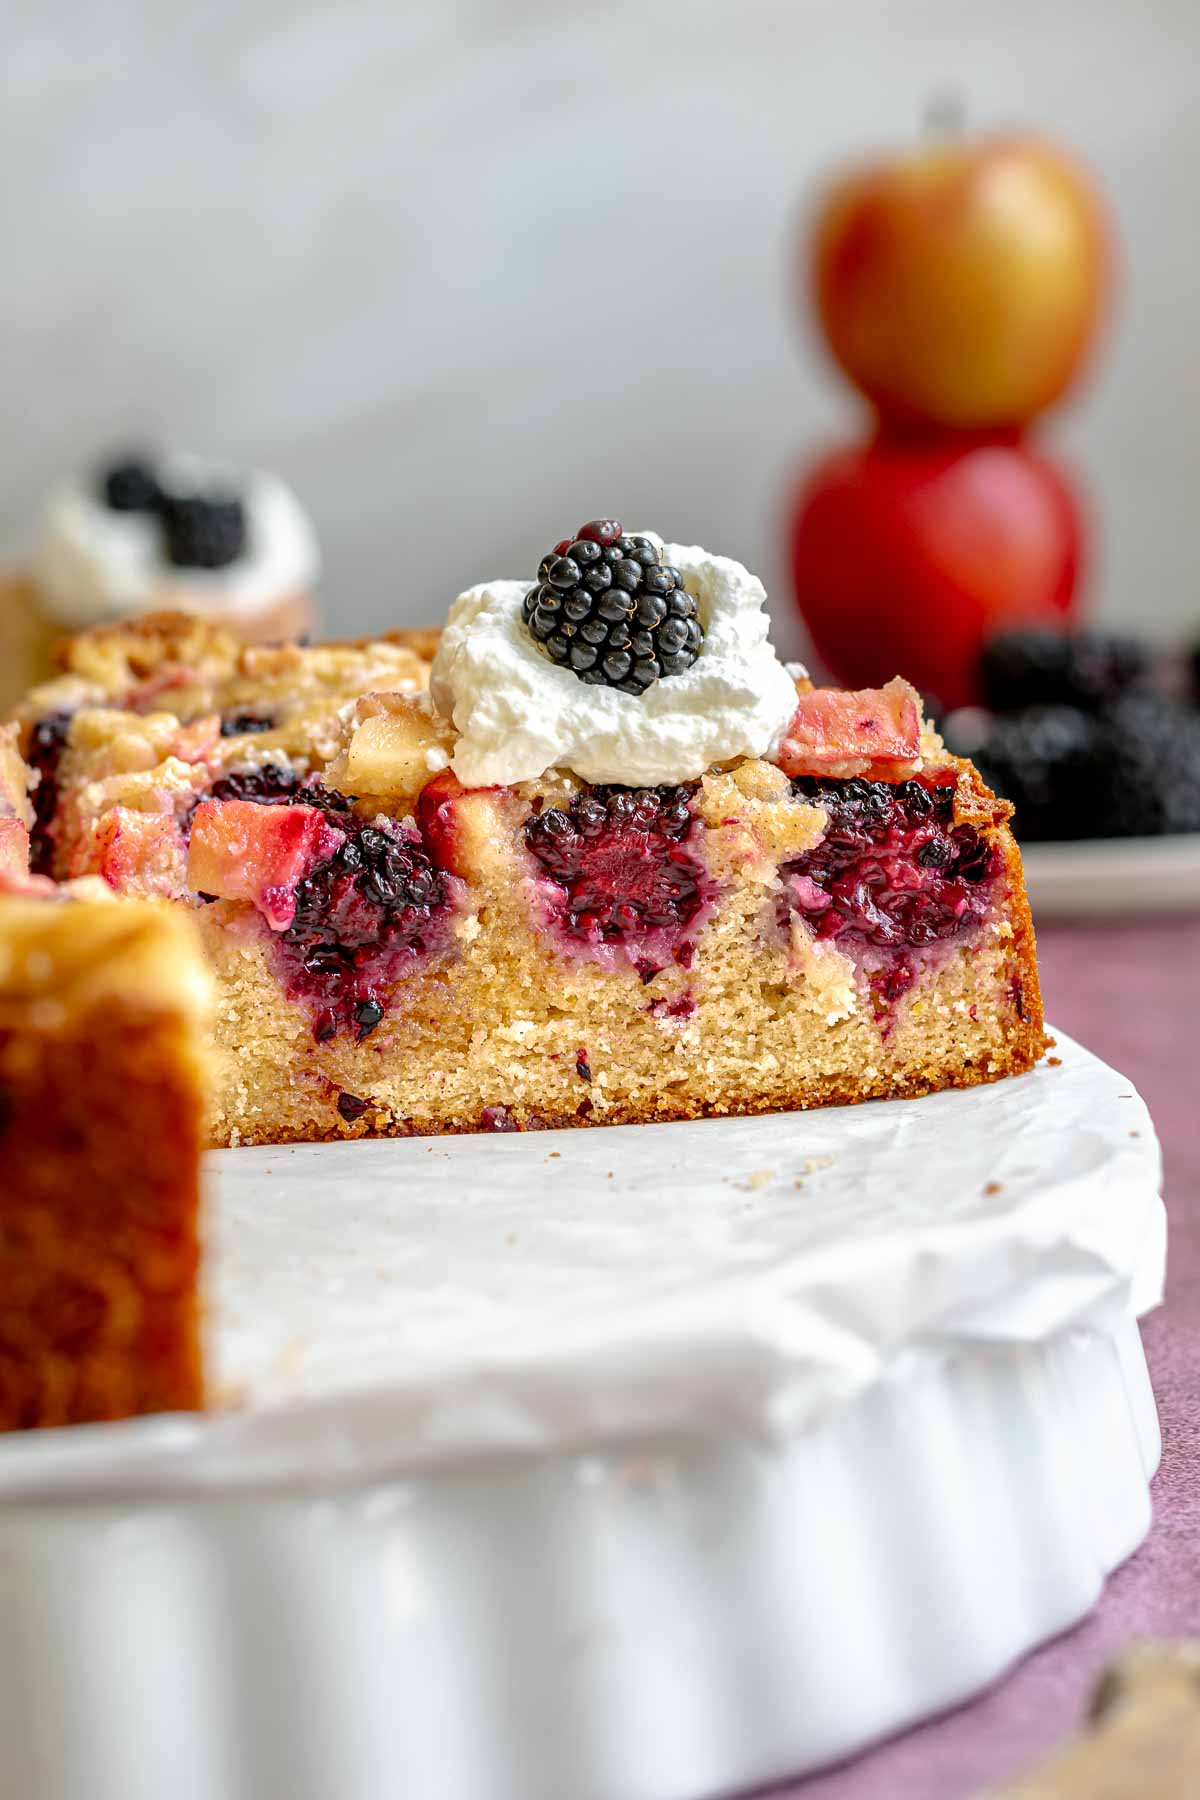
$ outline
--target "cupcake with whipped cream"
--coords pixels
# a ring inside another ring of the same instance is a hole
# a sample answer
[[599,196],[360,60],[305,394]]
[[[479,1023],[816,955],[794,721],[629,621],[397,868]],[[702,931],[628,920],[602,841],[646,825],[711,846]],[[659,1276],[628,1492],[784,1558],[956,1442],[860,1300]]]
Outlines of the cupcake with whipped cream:
[[315,624],[313,592],[319,571],[319,554],[312,524],[293,492],[277,475],[261,470],[238,471],[226,464],[185,455],[157,457],[142,454],[117,456],[102,467],[64,479],[47,499],[33,556],[21,576],[6,585],[1,623],[8,650],[5,681],[15,692],[46,676],[52,643],[62,635],[146,612],[183,611],[218,620],[247,641],[270,641],[303,635]]

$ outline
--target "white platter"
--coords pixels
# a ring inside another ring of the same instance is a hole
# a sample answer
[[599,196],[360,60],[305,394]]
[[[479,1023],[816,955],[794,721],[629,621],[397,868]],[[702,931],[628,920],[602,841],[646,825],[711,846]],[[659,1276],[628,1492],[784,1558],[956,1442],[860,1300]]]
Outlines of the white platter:
[[1029,1647],[1079,1618],[1146,1531],[1159,1438],[1134,1318],[1160,1297],[1164,1246],[1157,1148],[1145,1108],[1124,1079],[1065,1041],[1060,1065],[991,1087],[914,1102],[678,1126],[224,1153],[215,1159],[213,1350],[223,1387],[241,1411],[29,1436],[0,1443],[0,1798],[8,1800],[492,1800],[696,1800],[815,1766],[973,1692]]
[[1133,918],[1200,911],[1200,833],[1173,836],[1028,845],[1021,849],[1027,886],[1036,921],[1078,918]]

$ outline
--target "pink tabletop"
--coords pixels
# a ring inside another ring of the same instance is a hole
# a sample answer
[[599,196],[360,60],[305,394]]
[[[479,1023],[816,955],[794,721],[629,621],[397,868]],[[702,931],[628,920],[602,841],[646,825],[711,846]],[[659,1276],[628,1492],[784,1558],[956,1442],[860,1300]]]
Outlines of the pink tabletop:
[[1153,1489],[1155,1519],[1144,1547],[1112,1577],[1096,1608],[1080,1626],[1033,1654],[979,1699],[831,1771],[760,1793],[757,1800],[962,1800],[1023,1771],[1060,1743],[1084,1717],[1089,1692],[1107,1658],[1133,1637],[1196,1635],[1200,1630],[1200,1128],[1200,1081],[1194,1035],[1200,1011],[1200,918],[1159,923],[1042,928],[1038,936],[1047,1018],[1134,1080],[1151,1109],[1164,1149],[1170,1236],[1167,1304],[1143,1323],[1143,1335],[1163,1429],[1163,1461]]

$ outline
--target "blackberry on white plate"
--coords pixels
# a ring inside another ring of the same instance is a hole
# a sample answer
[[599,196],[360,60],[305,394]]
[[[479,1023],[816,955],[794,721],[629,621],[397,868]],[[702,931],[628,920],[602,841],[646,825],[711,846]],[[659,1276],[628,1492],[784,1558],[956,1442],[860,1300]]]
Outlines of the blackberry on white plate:
[[1085,631],[1071,633],[1042,626],[1011,630],[992,638],[983,649],[980,670],[984,701],[993,712],[1006,713],[1035,706],[1074,706],[1090,712],[1145,684],[1149,659],[1145,645],[1131,636]]
[[532,635],[553,662],[574,671],[583,681],[641,695],[661,678],[681,674],[695,663],[704,638],[696,600],[685,588],[679,570],[663,562],[659,546],[649,537],[626,534],[618,520],[600,519],[585,524],[573,539],[564,539],[541,560],[537,582],[523,601],[523,618]]

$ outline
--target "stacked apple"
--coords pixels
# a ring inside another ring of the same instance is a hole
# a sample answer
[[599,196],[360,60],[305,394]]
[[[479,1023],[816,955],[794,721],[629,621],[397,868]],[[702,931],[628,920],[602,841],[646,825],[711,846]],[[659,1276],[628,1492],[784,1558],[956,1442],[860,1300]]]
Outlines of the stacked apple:
[[819,209],[811,251],[811,277],[820,324],[837,363],[873,408],[873,428],[864,440],[826,455],[810,470],[794,500],[790,529],[795,593],[816,649],[836,679],[851,687],[879,686],[898,672],[945,708],[976,701],[982,642],[998,628],[1071,619],[1078,591],[1085,536],[1082,510],[1068,477],[1027,439],[1030,425],[1072,389],[1094,341],[1105,298],[1109,248],[1104,212],[1086,176],[1058,148],[1033,138],[944,139],[856,170],[834,184]]

